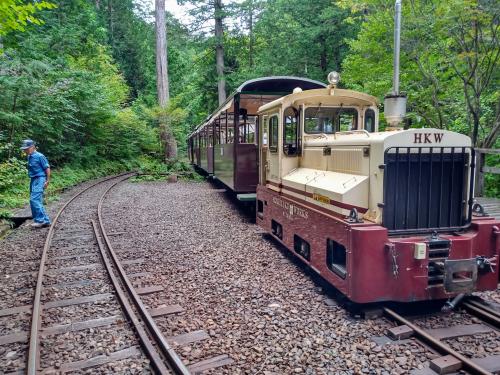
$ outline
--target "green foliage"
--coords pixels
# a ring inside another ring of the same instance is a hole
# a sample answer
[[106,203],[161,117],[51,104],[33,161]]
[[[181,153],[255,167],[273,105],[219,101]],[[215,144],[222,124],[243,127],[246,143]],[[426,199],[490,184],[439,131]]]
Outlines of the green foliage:
[[[4,36],[13,31],[25,31],[29,24],[40,25],[44,22],[34,15],[36,13],[44,9],[52,9],[56,7],[56,5],[47,1],[36,1],[24,3],[22,0],[2,0],[0,3],[0,37]],[[0,45],[0,54],[2,51]]]
[[158,161],[157,159],[142,159],[139,171],[139,175],[130,180],[134,182],[147,181],[162,181],[167,180],[167,177],[171,175],[176,175],[179,179],[193,181],[204,181],[203,177],[196,172],[187,160],[178,160],[168,165]]
[[[478,73],[478,79],[485,84],[479,99],[481,131],[480,138],[485,140],[491,130],[495,113],[495,106],[498,101],[499,76],[494,74],[486,80],[481,74],[499,63],[500,44],[496,41],[478,43],[478,65],[475,65],[471,41],[474,22],[482,25],[484,33],[492,37],[498,27],[499,8],[486,1],[481,8],[473,1],[464,2],[459,0],[450,2],[432,1],[419,1],[411,3],[403,3],[403,24],[401,48],[401,88],[409,94],[408,109],[414,126],[420,127],[425,126],[449,129],[471,135],[472,131],[471,111],[468,107],[466,95],[470,95],[470,90],[463,80],[464,76],[471,77]],[[381,99],[391,89],[392,75],[393,0],[345,0],[341,3],[353,11],[363,11],[356,20],[362,22],[361,29],[356,39],[350,41],[351,52],[343,62],[343,77],[348,87],[367,92]]]
[[[474,136],[474,122],[478,124],[478,145],[485,147],[494,147],[498,135],[500,114],[500,48],[499,31],[500,9],[497,2],[453,1],[425,1],[403,2],[403,24],[401,46],[401,88],[408,93],[408,114],[413,126],[442,128]],[[343,64],[343,78],[348,87],[375,95],[381,99],[391,88],[392,70],[393,0],[343,0],[341,4],[353,12],[356,22],[362,22],[358,36],[350,41],[350,52]],[[487,174],[485,184],[486,195],[498,196],[499,175]],[[499,160],[488,157],[490,165],[500,165]]]
[[60,1],[57,10],[41,12],[39,16],[45,23],[35,30],[28,30],[23,34],[5,37],[5,56],[0,58],[0,126],[0,137],[7,145],[0,150],[0,160],[17,155],[20,139],[31,138],[35,140],[54,166],[59,167],[67,163],[87,164],[98,158],[121,160],[135,158],[143,153],[155,153],[157,148],[157,131],[130,108],[124,108],[128,103],[130,89],[106,46],[106,30],[100,23],[93,5],[84,0],[70,1]]

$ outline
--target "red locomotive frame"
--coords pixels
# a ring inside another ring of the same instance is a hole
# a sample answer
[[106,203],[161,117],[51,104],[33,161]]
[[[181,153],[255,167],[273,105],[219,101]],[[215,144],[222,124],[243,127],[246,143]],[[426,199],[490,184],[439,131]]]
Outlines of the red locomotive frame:
[[[386,301],[412,302],[417,301],[450,298],[458,293],[447,293],[441,283],[434,286],[428,284],[428,274],[429,258],[418,260],[414,259],[414,243],[430,243],[428,236],[390,237],[386,228],[372,223],[350,223],[343,216],[322,212],[316,207],[295,199],[284,192],[279,193],[267,187],[259,185],[257,190],[258,198],[264,203],[261,212],[257,212],[257,224],[270,233],[295,256],[308,265],[325,280],[354,302],[363,303]],[[450,240],[448,260],[473,259],[478,254],[491,258],[497,256],[496,249],[500,248],[500,239],[499,222],[492,218],[474,218],[469,230],[461,234],[442,234],[439,239]],[[330,238],[347,248],[346,274],[344,278],[327,266],[327,242]],[[496,266],[494,272],[488,272],[477,278],[476,290],[481,291],[495,289],[500,275]],[[309,244],[310,260],[293,250],[295,245],[294,236],[298,236]],[[273,220],[281,225],[281,233],[277,233],[272,224]],[[396,263],[391,261],[394,254]]]

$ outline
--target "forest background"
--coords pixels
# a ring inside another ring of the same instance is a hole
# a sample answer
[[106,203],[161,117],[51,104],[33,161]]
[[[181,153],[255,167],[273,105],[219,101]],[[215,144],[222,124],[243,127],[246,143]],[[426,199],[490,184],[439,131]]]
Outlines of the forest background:
[[[179,20],[167,11],[168,65],[170,100],[166,110],[157,105],[155,63],[155,27],[152,0],[0,0],[0,217],[7,216],[10,209],[26,202],[27,184],[25,160],[18,149],[21,139],[33,138],[56,170],[49,194],[86,179],[135,167],[152,170],[185,169],[186,136],[219,105],[220,80],[224,80],[227,96],[245,80],[263,76],[280,75],[301,76],[323,81],[331,70],[342,72],[341,86],[366,92],[382,99],[391,87],[394,1],[390,0],[178,0],[190,6],[190,20]],[[500,4],[493,0],[412,0],[403,2],[401,88],[409,94],[407,127],[434,127],[456,131],[472,136],[477,128],[476,146],[498,149],[500,125]],[[164,165],[158,123],[165,114],[178,144],[179,162]],[[500,175],[487,174],[486,195],[500,196]],[[223,71],[217,70],[216,51],[223,52]],[[487,164],[500,165],[499,156],[489,156]],[[223,33],[213,33],[217,19]]]

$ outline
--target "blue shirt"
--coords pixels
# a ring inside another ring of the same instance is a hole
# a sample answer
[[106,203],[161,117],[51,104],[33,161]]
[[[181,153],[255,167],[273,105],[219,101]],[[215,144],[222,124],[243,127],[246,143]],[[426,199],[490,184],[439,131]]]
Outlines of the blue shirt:
[[50,167],[47,158],[42,154],[36,151],[28,156],[28,174],[30,178],[39,177],[45,177],[46,175],[45,170]]

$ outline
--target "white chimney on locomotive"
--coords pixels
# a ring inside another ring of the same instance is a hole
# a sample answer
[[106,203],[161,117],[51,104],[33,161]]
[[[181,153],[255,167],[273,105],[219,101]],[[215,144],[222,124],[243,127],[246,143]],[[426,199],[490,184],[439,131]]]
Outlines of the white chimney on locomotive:
[[406,94],[400,93],[399,89],[400,51],[401,18],[401,0],[396,0],[395,4],[394,31],[394,46],[393,79],[393,85],[392,92],[385,96],[384,105],[384,112],[385,118],[391,128],[398,128],[406,115],[406,107],[407,99]]

